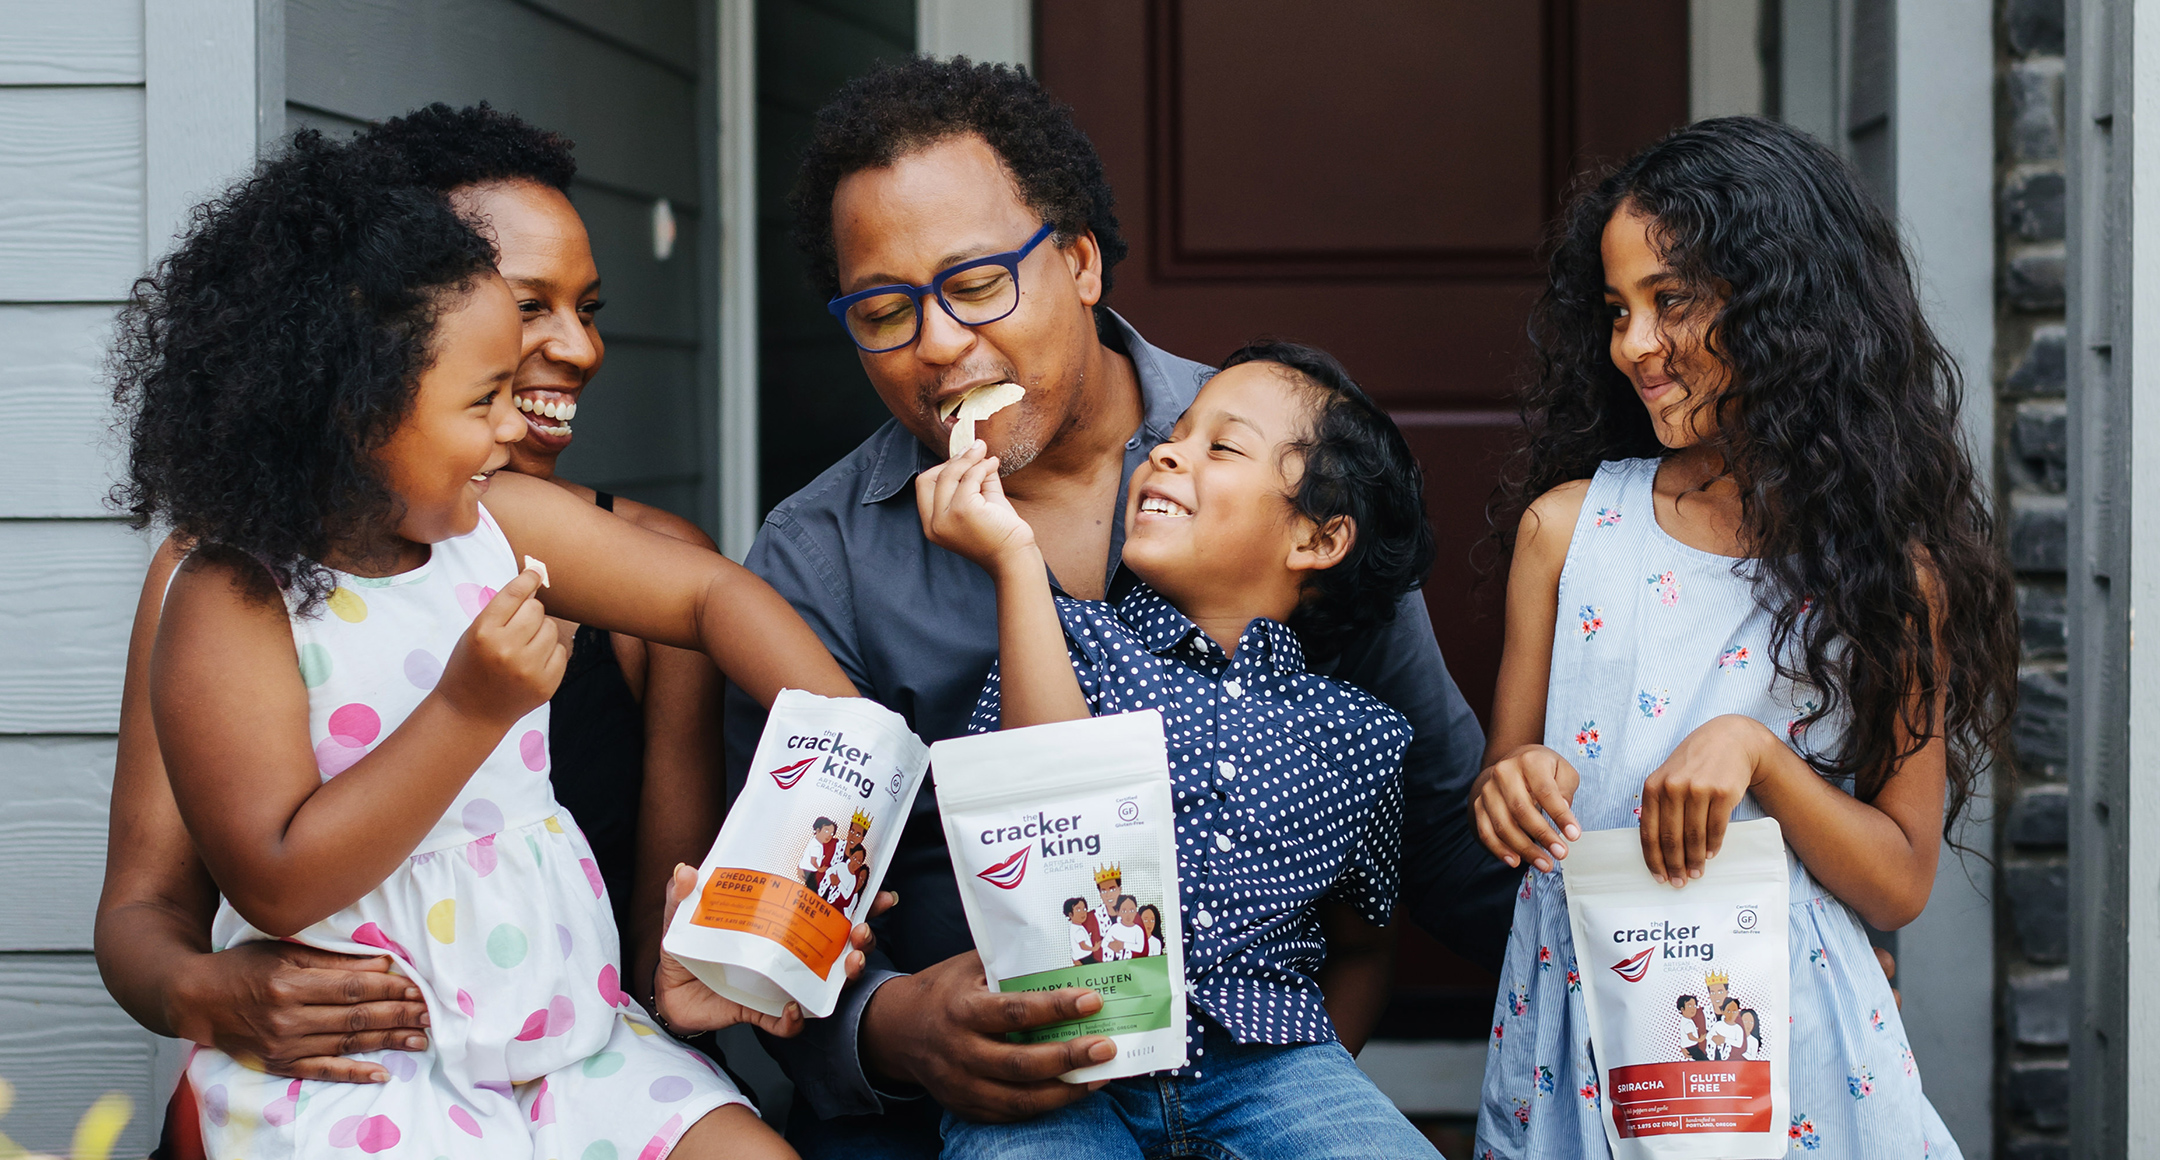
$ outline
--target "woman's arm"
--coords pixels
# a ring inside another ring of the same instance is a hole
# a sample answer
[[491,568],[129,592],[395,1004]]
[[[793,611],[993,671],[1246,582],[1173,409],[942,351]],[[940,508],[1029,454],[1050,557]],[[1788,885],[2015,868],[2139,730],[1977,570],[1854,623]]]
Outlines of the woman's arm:
[[[630,910],[635,929],[629,934],[633,961],[623,964],[628,979],[652,980],[659,957],[668,882],[678,864],[700,865],[718,831],[722,814],[725,776],[722,725],[723,678],[711,661],[699,652],[648,644],[642,646],[645,749]],[[643,528],[712,551],[713,544],[695,525],[673,514],[630,501],[617,500],[615,514]]]
[[426,1009],[415,986],[390,972],[387,957],[355,958],[285,943],[259,943],[210,954],[208,935],[218,893],[194,848],[177,809],[149,717],[149,661],[167,581],[186,553],[170,538],[155,553],[136,610],[125,671],[105,877],[96,919],[95,946],[102,977],[113,996],[145,1028],[262,1061],[267,1070],[293,1078],[380,1083],[389,1077],[381,1066],[338,1057],[357,1051],[425,1046]]
[[1532,504],[1521,519],[1508,582],[1504,645],[1483,769],[1471,786],[1471,808],[1481,841],[1510,867],[1529,862],[1541,871],[1550,871],[1581,831],[1569,807],[1580,778],[1571,765],[1542,743],[1553,635],[1557,621],[1557,588],[1589,481],[1574,481],[1552,489]]
[[1317,977],[1323,993],[1323,1003],[1346,1049],[1356,1056],[1362,1049],[1385,1008],[1391,984],[1395,931],[1371,924],[1349,904],[1323,900],[1319,910],[1327,953]]
[[417,845],[513,724],[549,697],[560,680],[567,653],[537,600],[538,575],[528,570],[508,582],[461,635],[436,686],[400,725],[357,763],[326,783],[320,779],[308,732],[308,703],[283,598],[260,567],[249,560],[197,553],[181,566],[167,598],[151,662],[152,717],[179,811],[212,875],[240,914],[265,933],[286,937],[352,903],[385,880]]
[[918,506],[927,539],[970,560],[993,575],[998,593],[1000,724],[1005,729],[1088,718],[1092,714],[1069,661],[1064,633],[1048,580],[1047,568],[1031,528],[1004,497],[997,473],[998,460],[986,456],[980,440],[970,450],[917,477]]
[[538,594],[549,615],[652,642],[702,652],[747,693],[767,707],[782,688],[795,688],[826,696],[854,697],[858,691],[794,608],[761,579],[722,555],[645,529],[580,500],[553,483],[500,472],[491,484],[487,505],[518,555],[531,555],[547,563],[552,586]]

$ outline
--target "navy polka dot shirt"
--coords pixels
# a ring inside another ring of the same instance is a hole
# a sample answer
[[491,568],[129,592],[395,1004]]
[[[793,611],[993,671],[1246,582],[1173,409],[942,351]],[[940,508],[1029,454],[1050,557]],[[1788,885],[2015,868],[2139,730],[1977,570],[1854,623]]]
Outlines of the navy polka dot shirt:
[[[1398,890],[1403,791],[1398,768],[1412,729],[1398,712],[1360,689],[1307,671],[1300,642],[1284,624],[1263,618],[1249,623],[1232,656],[1151,588],[1139,584],[1114,604],[1056,596],[1072,663],[1091,710],[1097,715],[1154,708],[1163,715],[1175,806],[1185,962],[1193,1013],[1220,1026],[1240,1043],[1303,1044],[1337,1040],[1315,976],[1326,953],[1316,904],[1337,899],[1377,926],[1390,923]],[[969,725],[969,733],[996,731],[1000,714],[999,674],[993,666]],[[1203,1018],[1191,1019],[1186,1075],[1201,1076]]]

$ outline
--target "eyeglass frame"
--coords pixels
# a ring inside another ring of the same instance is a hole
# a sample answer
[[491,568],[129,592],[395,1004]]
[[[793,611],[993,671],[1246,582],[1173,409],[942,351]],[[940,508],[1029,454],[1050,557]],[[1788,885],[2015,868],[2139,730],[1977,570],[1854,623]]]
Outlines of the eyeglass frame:
[[[1019,303],[1019,265],[1045,240],[1055,234],[1055,222],[1045,222],[1033,236],[1018,249],[965,260],[937,271],[929,282],[920,286],[903,284],[880,285],[832,299],[827,304],[827,309],[858,349],[868,354],[881,354],[903,349],[919,339],[925,314],[923,303],[924,297],[935,297],[941,308],[958,324],[972,329],[1003,320],[1016,310]],[[1012,306],[995,318],[971,323],[961,319],[942,293],[942,283],[959,272],[985,266],[1004,267],[1013,280],[1015,289]],[[846,323],[846,310],[854,304],[871,297],[903,292],[913,300],[917,319],[915,328],[907,340],[889,347],[875,349],[865,346]]]

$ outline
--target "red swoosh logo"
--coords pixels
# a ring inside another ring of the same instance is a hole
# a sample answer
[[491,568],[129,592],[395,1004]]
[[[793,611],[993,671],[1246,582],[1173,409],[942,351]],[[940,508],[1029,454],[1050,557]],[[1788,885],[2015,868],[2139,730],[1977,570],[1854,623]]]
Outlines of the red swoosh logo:
[[810,757],[773,771],[769,774],[781,789],[789,789],[800,780],[809,767],[817,761],[817,757]]
[[1023,846],[1016,852],[1002,861],[978,873],[977,877],[1003,890],[1012,890],[1020,884],[1025,874],[1031,846]]
[[1640,982],[1646,976],[1650,961],[1657,949],[1654,945],[1613,965],[1610,969],[1630,983]]

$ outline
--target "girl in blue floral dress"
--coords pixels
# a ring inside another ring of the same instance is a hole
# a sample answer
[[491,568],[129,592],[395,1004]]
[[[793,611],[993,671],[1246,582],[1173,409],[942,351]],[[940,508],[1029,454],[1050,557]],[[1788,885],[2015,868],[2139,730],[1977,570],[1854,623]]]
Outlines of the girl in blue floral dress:
[[1485,767],[1471,793],[1475,824],[1494,855],[1525,870],[1496,1004],[1475,1153],[1480,1158],[1608,1157],[1581,972],[1601,968],[1572,947],[1561,864],[1584,829],[1638,828],[1652,876],[1682,891],[1718,851],[1729,821],[1776,816],[1790,849],[1790,1023],[1735,1032],[1756,998],[1709,979],[1693,1015],[1706,1058],[1788,1042],[1792,1150],[1856,1158],[1957,1157],[1959,1147],[1925,1097],[1893,995],[1860,921],[1896,930],[1925,907],[1947,825],[1965,807],[1976,769],[2002,748],[2017,653],[2008,575],[1958,433],[1958,371],[1925,322],[1895,229],[1839,159],[1805,134],[1757,118],[1723,118],[1678,131],[1621,166],[1571,205],[1534,323],[1541,373],[1524,400],[1529,436],[1508,484],[1515,512],[1504,656]]

